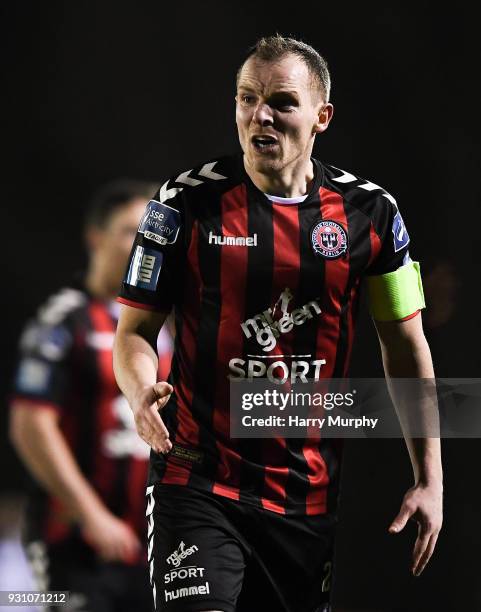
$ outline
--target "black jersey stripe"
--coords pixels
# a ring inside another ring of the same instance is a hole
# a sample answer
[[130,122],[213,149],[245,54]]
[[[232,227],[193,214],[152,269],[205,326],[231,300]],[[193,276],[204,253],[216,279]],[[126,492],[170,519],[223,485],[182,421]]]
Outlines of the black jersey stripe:
[[215,386],[217,375],[217,348],[221,308],[221,290],[220,283],[221,251],[209,245],[209,234],[220,235],[222,231],[221,206],[221,194],[215,194],[209,200],[199,213],[198,234],[198,243],[197,247],[200,278],[202,283],[200,299],[199,325],[197,334],[193,381],[192,414],[199,426],[198,443],[199,449],[203,453],[201,461],[192,464],[188,485],[205,489],[205,478],[209,479],[209,488],[212,488],[219,459],[219,452],[217,447],[213,425],[215,394]]
[[[247,180],[248,235],[259,234],[262,238],[262,243],[259,248],[249,248],[248,259],[245,298],[245,320],[249,319],[262,312],[271,304],[272,292],[273,258],[273,224],[272,209],[269,202]],[[240,439],[239,444],[239,449],[242,459],[240,467],[240,501],[246,501],[261,506],[264,483],[262,440],[254,439]],[[261,350],[255,339],[244,336],[244,353],[246,364],[250,358],[246,355],[259,354]]]
[[346,218],[350,245],[349,252],[349,272],[345,290],[340,302],[341,306],[339,329],[339,337],[333,374],[334,379],[347,375],[348,360],[353,340],[353,317],[356,313],[352,312],[357,303],[352,289],[360,277],[354,272],[359,268],[364,269],[369,259],[370,251],[370,223],[368,218],[358,213],[350,204],[343,200],[343,204]]
[[[163,417],[170,432],[173,449],[178,443],[182,448],[197,449],[199,441],[199,428],[197,420],[192,416],[192,404],[195,370],[200,307],[200,300],[198,288],[201,284],[198,257],[198,222],[193,223],[187,256],[189,263],[185,269],[185,282],[180,300],[175,306],[176,328],[175,349],[171,372],[171,376],[174,387],[174,392],[163,412]],[[151,452],[151,471],[149,481],[152,484],[157,476],[163,483],[178,484],[188,484],[192,463],[178,458],[178,453],[171,453],[167,457]]]
[[[217,439],[220,456],[213,492],[223,494],[234,499],[239,499],[240,471],[240,457],[236,440],[230,439],[230,416],[229,407],[224,404],[229,396],[229,365],[231,360],[239,357],[243,350],[243,341],[240,333],[232,333],[233,329],[239,330],[243,322],[245,309],[244,301],[249,249],[244,245],[228,245],[211,245],[221,250],[221,292],[222,296],[221,311],[221,323],[219,332],[217,353],[218,359],[214,422],[213,424]],[[222,237],[245,237],[249,235],[245,185],[241,184],[226,192],[222,198]],[[229,486],[224,485],[228,479]]]

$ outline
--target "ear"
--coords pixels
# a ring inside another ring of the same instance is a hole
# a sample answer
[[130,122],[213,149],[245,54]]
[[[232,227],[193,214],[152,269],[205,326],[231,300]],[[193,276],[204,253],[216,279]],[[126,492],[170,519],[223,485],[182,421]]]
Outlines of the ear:
[[326,130],[333,116],[334,108],[331,103],[327,103],[322,105],[318,113],[317,121],[313,128],[313,134],[321,133]]

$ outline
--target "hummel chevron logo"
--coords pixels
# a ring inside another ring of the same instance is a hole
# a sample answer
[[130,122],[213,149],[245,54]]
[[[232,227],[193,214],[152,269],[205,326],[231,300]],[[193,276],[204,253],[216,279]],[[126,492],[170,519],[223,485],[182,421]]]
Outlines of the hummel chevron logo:
[[[159,202],[162,203],[174,197],[184,189],[183,187],[174,187],[168,188],[169,181],[166,181],[159,190]],[[203,165],[201,169],[198,173],[199,176],[212,180],[220,180],[228,178],[213,171],[214,166],[218,163],[215,161]],[[194,170],[191,169],[182,173],[175,178],[173,182],[182,184],[194,187],[203,184],[205,181],[200,180],[189,175]]]
[[[340,169],[333,166],[336,170],[338,170],[343,173],[338,177],[332,179],[333,181],[345,184],[359,180],[357,177],[350,173]],[[382,187],[369,181],[365,181],[363,184],[358,185],[358,187],[367,191],[373,191],[377,189],[382,190]],[[386,192],[381,194],[393,204],[396,205],[396,201],[394,197]]]
[[215,180],[219,180],[227,178],[227,177],[212,171],[212,169],[217,162],[215,161],[208,164],[205,164],[198,174],[201,176]]
[[184,189],[182,188],[175,188],[167,189],[167,186],[169,181],[166,181],[162,186],[160,189],[159,194],[159,202],[162,203],[169,199],[173,198],[174,197],[180,192]]
[[189,170],[179,175],[175,180],[175,182],[183,183],[190,186],[195,186],[199,185],[203,183],[204,182],[188,176],[192,170]]
[[[340,176],[332,179],[334,181],[341,183],[348,183],[357,180],[355,176],[350,173],[341,170],[344,173]],[[335,168],[339,170],[341,169]]]

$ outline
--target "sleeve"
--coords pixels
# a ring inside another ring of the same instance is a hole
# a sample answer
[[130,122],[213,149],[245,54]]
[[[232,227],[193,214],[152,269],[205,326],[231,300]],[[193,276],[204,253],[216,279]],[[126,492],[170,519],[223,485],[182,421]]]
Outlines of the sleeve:
[[70,325],[65,321],[54,324],[49,324],[37,319],[30,322],[26,327],[20,339],[17,363],[13,379],[12,400],[22,399],[27,400],[32,404],[48,405],[56,410],[61,411],[69,391],[71,380],[71,356],[73,341],[73,331]]
[[177,300],[182,282],[186,250],[185,245],[186,236],[184,207],[182,189],[173,187],[169,188],[169,180],[160,189],[153,200],[148,203],[137,232],[118,299],[119,302],[131,306],[148,310],[169,312]]
[[410,243],[410,239],[402,217],[395,203],[383,198],[380,204],[382,211],[375,223],[374,229],[381,243],[381,247],[377,255],[371,263],[367,271],[368,276],[380,275],[392,272],[411,261],[408,249]]
[[376,233],[381,244],[378,254],[373,259],[367,271],[367,281],[370,311],[374,319],[378,321],[391,321],[408,320],[417,314],[425,305],[419,263],[411,260],[408,249],[410,240],[405,224],[393,198],[386,195],[387,201],[382,202],[384,214],[377,221]]

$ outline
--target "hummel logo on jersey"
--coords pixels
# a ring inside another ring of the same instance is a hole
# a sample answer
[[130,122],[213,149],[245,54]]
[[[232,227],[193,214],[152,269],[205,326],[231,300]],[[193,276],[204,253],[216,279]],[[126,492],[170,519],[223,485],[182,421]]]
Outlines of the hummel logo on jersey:
[[245,237],[241,236],[236,237],[234,236],[222,236],[214,235],[211,230],[209,233],[209,244],[221,245],[230,246],[257,246],[257,233],[254,233],[253,236],[249,236]]
[[[288,306],[292,299],[293,295],[290,289],[286,287],[273,307],[266,310],[262,313],[254,316],[240,325],[247,338],[250,338],[254,332],[257,341],[263,348],[265,352],[271,351],[276,346],[277,340],[281,334],[287,333],[293,329],[294,325],[298,326],[303,324],[307,319],[312,319],[314,315],[318,315],[322,312],[317,300],[313,300],[289,313]],[[279,319],[275,320],[276,312],[280,315]]]
[[[191,176],[193,169],[187,170],[176,177],[173,182],[193,187],[204,184],[206,178],[207,179],[215,181],[226,179],[227,177],[216,172],[213,169],[217,162],[215,161],[203,165],[201,169],[197,173],[204,181]],[[162,203],[174,197],[179,193],[183,191],[184,187],[175,186],[169,187],[170,180],[167,180],[161,187],[159,191],[159,202]]]
[[191,555],[199,550],[197,546],[193,545],[185,549],[185,544],[182,540],[178,547],[167,559],[167,563],[177,567],[181,564],[182,560],[186,558],[187,556]]

